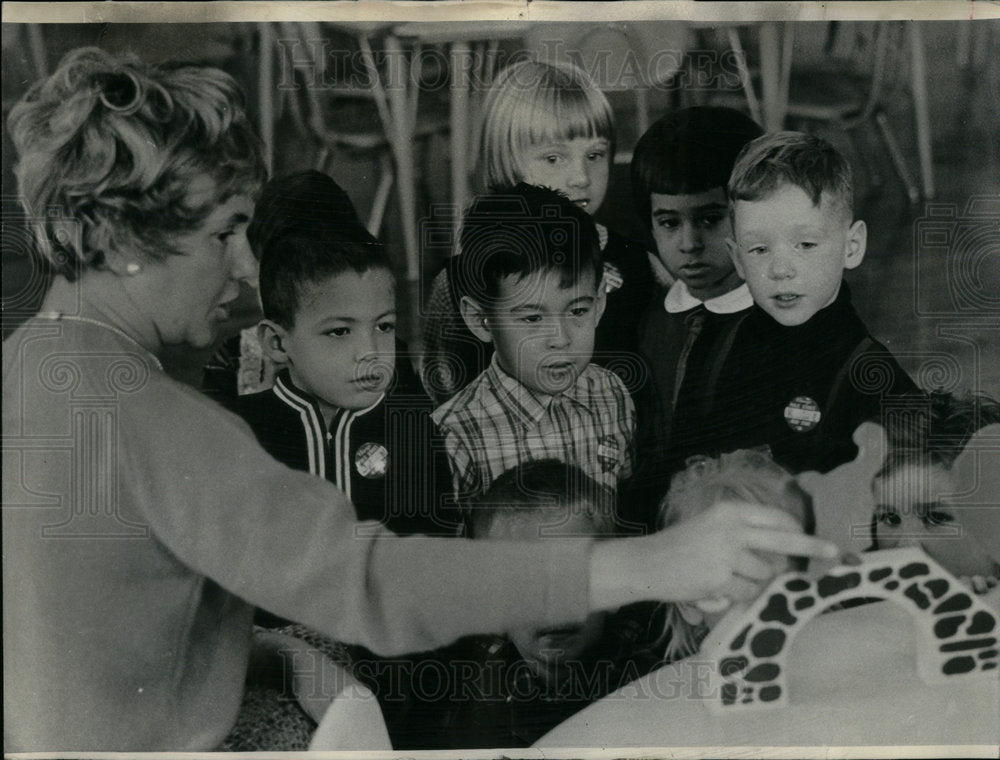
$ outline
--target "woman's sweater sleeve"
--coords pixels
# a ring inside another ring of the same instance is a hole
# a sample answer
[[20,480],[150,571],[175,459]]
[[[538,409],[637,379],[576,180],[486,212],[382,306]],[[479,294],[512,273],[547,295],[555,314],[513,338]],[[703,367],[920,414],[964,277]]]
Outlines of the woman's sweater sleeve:
[[144,388],[122,405],[121,426],[125,498],[132,498],[156,537],[187,566],[248,601],[281,616],[305,623],[339,640],[361,643],[384,655],[435,648],[466,634],[501,631],[523,623],[555,624],[581,618],[588,613],[589,542],[573,538],[524,543],[475,542],[462,539],[398,538],[384,531],[358,530],[349,501],[333,484],[281,465],[260,448],[246,423],[194,391],[156,372]]

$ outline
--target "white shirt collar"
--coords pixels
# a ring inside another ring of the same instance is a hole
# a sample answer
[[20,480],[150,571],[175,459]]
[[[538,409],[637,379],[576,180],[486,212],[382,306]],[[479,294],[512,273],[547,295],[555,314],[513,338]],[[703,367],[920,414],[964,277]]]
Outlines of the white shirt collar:
[[677,313],[689,310],[699,305],[704,305],[707,310],[713,313],[720,314],[734,313],[749,308],[753,305],[753,301],[745,282],[733,290],[703,302],[692,295],[683,281],[677,279],[668,291],[664,301],[664,308],[669,313]]

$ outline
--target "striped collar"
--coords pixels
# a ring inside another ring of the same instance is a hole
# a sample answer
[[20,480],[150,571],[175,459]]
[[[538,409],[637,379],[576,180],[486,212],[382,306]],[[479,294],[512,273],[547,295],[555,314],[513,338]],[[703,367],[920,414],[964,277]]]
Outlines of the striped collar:
[[[349,440],[350,429],[355,419],[364,415],[378,407],[386,396],[382,393],[375,402],[368,407],[358,410],[337,409],[331,421],[330,430],[327,429],[318,403],[315,398],[296,387],[292,381],[288,369],[283,369],[276,378],[272,390],[276,397],[296,412],[301,420],[306,438],[309,472],[326,479],[326,453],[329,441],[335,437],[338,442]],[[350,495],[349,478],[338,472],[336,480]],[[338,471],[343,467],[338,456],[337,461]],[[338,450],[345,446],[337,446]]]

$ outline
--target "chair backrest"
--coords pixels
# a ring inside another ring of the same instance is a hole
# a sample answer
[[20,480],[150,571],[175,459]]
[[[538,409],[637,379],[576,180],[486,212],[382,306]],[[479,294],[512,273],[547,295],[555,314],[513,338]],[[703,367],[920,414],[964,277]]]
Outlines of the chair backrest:
[[841,59],[857,73],[865,77],[869,85],[868,92],[863,108],[851,122],[855,125],[870,120],[874,112],[889,102],[903,81],[901,76],[903,45],[903,31],[902,22],[883,22],[847,24],[846,29],[839,23],[831,28],[824,51],[835,59]]

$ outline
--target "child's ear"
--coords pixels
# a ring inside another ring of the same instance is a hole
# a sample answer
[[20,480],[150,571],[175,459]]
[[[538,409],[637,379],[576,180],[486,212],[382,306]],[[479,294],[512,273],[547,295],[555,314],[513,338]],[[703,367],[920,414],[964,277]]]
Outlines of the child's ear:
[[595,324],[599,322],[606,308],[607,296],[607,290],[603,276],[598,285],[595,302],[596,322]]
[[284,345],[287,335],[287,330],[272,320],[264,319],[258,324],[257,331],[258,338],[263,352],[272,362],[281,365],[288,363],[289,359]]
[[851,226],[848,231],[847,235],[845,255],[845,269],[853,269],[860,265],[866,252],[867,234],[866,223],[862,220],[857,220]]
[[730,257],[733,263],[735,269],[740,278],[745,281],[747,278],[742,263],[738,254],[736,241],[732,238],[727,238],[726,243]]
[[492,342],[492,335],[488,326],[489,319],[486,311],[482,308],[478,302],[467,296],[462,296],[460,303],[460,311],[463,319],[470,332],[480,340],[487,343]]

